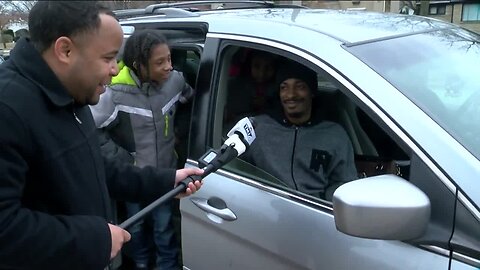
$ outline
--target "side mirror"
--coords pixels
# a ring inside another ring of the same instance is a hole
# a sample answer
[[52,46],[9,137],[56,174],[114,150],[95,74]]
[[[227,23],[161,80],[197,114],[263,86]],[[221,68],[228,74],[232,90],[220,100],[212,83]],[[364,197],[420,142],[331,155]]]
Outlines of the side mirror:
[[407,240],[420,237],[425,231],[430,218],[430,203],[429,199],[423,191],[404,179],[394,175],[381,175],[373,177],[356,180],[342,185],[334,192],[332,202],[335,222],[337,230],[349,235],[364,238],[390,240]]

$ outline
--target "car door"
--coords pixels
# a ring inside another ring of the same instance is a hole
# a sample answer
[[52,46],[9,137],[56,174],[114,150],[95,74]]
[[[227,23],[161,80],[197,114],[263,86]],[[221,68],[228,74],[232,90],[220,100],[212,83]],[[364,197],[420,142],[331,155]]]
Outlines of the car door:
[[[421,238],[410,241],[394,241],[363,239],[344,234],[336,230],[331,202],[305,194],[285,185],[282,181],[269,173],[240,159],[236,159],[223,168],[205,178],[202,190],[189,197],[181,200],[183,265],[185,269],[449,269],[450,257],[436,250],[448,250],[454,217],[455,197],[443,184],[432,171],[431,165],[424,163],[410,146],[412,142],[403,141],[393,126],[393,122],[385,123],[371,104],[354,97],[350,91],[352,86],[335,79],[342,76],[319,61],[307,56],[304,52],[272,42],[231,36],[214,35],[207,38],[201,62],[197,87],[200,93],[195,102],[190,137],[190,151],[186,166],[198,166],[197,160],[207,149],[220,147],[227,131],[224,117],[228,80],[238,48],[252,48],[271,52],[306,65],[317,72],[326,81],[319,81],[319,85],[333,85],[338,94],[345,98],[355,110],[359,110],[373,123],[376,130],[369,132],[381,132],[408,157],[408,168],[404,176],[428,195],[432,205],[432,214],[427,231]],[[471,265],[453,262],[460,269],[473,269]],[[358,135],[358,130],[353,129],[349,132],[350,136]],[[332,89],[324,87],[326,92]]]

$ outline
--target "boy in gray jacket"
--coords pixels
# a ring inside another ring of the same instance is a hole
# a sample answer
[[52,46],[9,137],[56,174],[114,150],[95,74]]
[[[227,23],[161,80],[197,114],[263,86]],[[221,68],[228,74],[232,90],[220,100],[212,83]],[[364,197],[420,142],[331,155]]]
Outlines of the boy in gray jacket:
[[[134,164],[139,167],[144,167],[148,165],[160,168],[177,168],[177,159],[174,149],[175,138],[174,129],[174,119],[178,102],[185,103],[194,95],[194,90],[186,83],[182,74],[172,68],[170,51],[165,37],[156,30],[135,31],[126,42],[124,51],[123,60],[120,64],[119,74],[113,78],[105,93],[101,95],[99,103],[91,108],[97,128],[101,129],[101,135],[102,153],[107,157]],[[172,200],[155,209],[150,216],[152,223],[151,227],[141,222],[137,223],[130,231],[132,235],[131,250],[136,269],[148,269],[151,253],[156,254],[156,266],[162,269],[178,269],[178,259],[179,249],[174,238],[174,231],[172,221]],[[148,202],[142,204],[126,203],[128,217],[132,216],[142,209]],[[150,250],[152,237],[154,241],[155,253]]]
[[256,139],[246,154],[246,159],[258,167],[268,172],[284,182],[291,187],[307,194],[329,200],[337,187],[346,182],[357,178],[352,145],[346,132],[341,126],[335,123],[321,120],[318,109],[312,106],[317,86],[317,77],[316,73],[302,65],[295,63],[291,63],[280,67],[277,74],[277,82],[281,107],[275,111],[255,117],[256,123]]

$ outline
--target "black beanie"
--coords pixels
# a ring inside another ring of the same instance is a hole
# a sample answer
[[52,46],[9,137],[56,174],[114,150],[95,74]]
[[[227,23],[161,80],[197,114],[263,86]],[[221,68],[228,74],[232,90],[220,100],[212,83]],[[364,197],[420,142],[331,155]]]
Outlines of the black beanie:
[[288,79],[294,78],[299,79],[305,82],[309,87],[312,94],[316,93],[318,87],[317,80],[317,74],[313,71],[305,66],[295,62],[288,62],[280,65],[277,71],[276,80],[277,89],[280,89],[280,84]]

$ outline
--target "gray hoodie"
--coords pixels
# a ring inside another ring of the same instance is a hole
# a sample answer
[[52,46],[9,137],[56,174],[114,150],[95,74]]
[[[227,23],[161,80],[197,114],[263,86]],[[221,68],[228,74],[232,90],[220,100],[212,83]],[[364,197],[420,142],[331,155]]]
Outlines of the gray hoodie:
[[247,160],[281,180],[290,187],[313,196],[330,200],[334,190],[342,184],[357,178],[352,145],[344,129],[339,125],[333,122],[323,121],[316,123],[309,122],[301,126],[289,125],[286,120],[278,121],[267,115],[255,117],[256,126],[255,131],[257,137],[245,155]]

